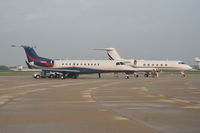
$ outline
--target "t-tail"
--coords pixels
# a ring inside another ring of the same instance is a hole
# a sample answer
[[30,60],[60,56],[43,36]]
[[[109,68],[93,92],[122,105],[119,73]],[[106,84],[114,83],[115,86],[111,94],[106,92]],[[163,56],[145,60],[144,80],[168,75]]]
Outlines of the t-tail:
[[195,61],[197,64],[198,65],[198,69],[200,69],[200,58],[197,58],[196,56]]
[[107,48],[103,49],[94,49],[97,50],[105,50],[106,51],[109,58],[109,60],[116,60],[120,61],[124,60],[124,59],[120,57],[120,56],[115,48]]
[[45,58],[38,56],[34,49],[33,49],[34,47],[23,45],[20,46],[12,45],[12,47],[20,47],[24,48],[26,56],[27,56],[28,61],[26,61],[27,66],[31,69],[33,68],[42,67],[53,67],[54,61],[51,59]]

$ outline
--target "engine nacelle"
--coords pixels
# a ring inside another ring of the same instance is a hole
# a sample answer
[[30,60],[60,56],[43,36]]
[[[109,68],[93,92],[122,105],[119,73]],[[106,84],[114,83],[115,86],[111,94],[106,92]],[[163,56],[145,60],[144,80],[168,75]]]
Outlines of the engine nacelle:
[[131,66],[137,66],[137,60],[131,60],[130,63]]

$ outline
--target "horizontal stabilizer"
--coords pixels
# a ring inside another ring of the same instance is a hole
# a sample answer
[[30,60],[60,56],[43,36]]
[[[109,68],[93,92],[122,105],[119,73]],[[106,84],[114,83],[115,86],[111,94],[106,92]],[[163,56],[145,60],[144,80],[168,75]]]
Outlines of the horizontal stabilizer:
[[195,60],[196,62],[200,62],[200,59],[196,57]]
[[24,45],[11,45],[11,47],[16,47],[29,48],[36,48],[36,46],[32,46]]
[[96,50],[100,50],[107,51],[111,51],[115,49],[113,48],[102,48],[98,49],[93,49]]

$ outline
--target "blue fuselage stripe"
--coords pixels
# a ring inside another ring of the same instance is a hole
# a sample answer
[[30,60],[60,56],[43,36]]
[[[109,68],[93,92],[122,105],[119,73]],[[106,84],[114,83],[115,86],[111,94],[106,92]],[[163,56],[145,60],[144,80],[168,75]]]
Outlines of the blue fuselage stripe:
[[[57,68],[63,70],[68,70],[81,71],[78,73],[83,74],[97,73],[101,73],[116,72],[125,72],[127,71],[117,70],[110,70],[96,69],[85,68],[77,67],[79,68],[75,67],[72,67],[68,68]],[[129,72],[128,70],[127,72]]]

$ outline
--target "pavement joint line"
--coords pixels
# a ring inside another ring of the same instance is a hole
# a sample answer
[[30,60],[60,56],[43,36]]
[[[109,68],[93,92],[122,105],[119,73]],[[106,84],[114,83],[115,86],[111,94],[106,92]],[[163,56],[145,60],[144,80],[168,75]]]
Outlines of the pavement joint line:
[[126,120],[130,120],[126,117],[122,116],[114,116],[113,119],[115,120],[119,120],[123,121]]
[[191,87],[188,89],[197,89],[199,88]]
[[200,109],[200,104],[195,104],[193,105],[185,106],[182,108],[189,109]]
[[13,87],[9,88],[6,88],[0,89],[0,91],[9,90],[22,88],[29,87],[37,86],[41,85],[50,84],[48,83],[44,82],[46,83],[39,83],[35,84],[37,83],[33,84],[30,84],[18,86]]
[[139,101],[131,100],[124,100],[122,101],[123,100],[119,101],[114,100],[116,101],[111,100],[107,101],[109,100],[106,101],[104,100],[100,100],[97,102],[101,104],[106,103],[134,103]]
[[81,96],[84,98],[89,98],[93,101],[96,102],[92,96],[92,94],[91,94],[93,90],[97,89],[98,88],[100,87],[91,87],[93,88],[88,88],[88,89],[81,92],[83,94]]
[[[37,104],[84,104],[93,103],[97,101],[89,100],[85,100],[87,101],[63,101],[55,102],[49,101],[51,102],[45,102],[47,101],[38,103]],[[19,104],[23,104],[25,103],[13,102],[13,101],[9,103],[11,104],[17,104],[15,105]],[[29,104],[34,104],[36,103],[26,103]]]
[[51,86],[54,88],[61,87],[74,85],[79,85],[84,83],[72,83],[70,84],[65,84],[55,85]]
[[131,110],[144,110],[151,109],[153,108],[147,107],[131,107],[126,109]]
[[120,84],[122,82],[111,82],[113,83],[109,83],[99,86],[102,87],[106,87],[117,84]]
[[105,112],[109,110],[104,109],[100,109],[100,111]]
[[[183,103],[192,103],[190,101],[181,99],[173,98],[168,98],[167,100],[167,97],[161,94],[151,94],[152,96],[161,97],[163,98],[166,97],[166,99],[160,99],[160,101],[170,103],[174,103],[178,102]],[[146,89],[146,87],[142,87],[141,90],[144,91],[150,91]],[[138,90],[141,88],[134,88],[134,90]],[[132,89],[132,88],[131,87],[131,89]],[[142,93],[141,92],[141,94],[142,94]]]
[[170,99],[176,101],[174,102],[187,103],[192,103],[190,101],[181,99],[176,98],[172,98]]
[[6,95],[0,96],[0,106],[5,104],[10,101],[16,98],[17,97],[25,95],[29,93],[33,93],[46,90],[49,88],[41,88],[39,89],[29,90],[22,92],[14,93],[16,94]]
[[51,86],[55,88],[56,87],[61,87],[73,85],[78,85],[92,83],[97,83],[95,81],[93,82],[86,82],[82,81],[84,82],[79,82],[67,84],[61,84]]

